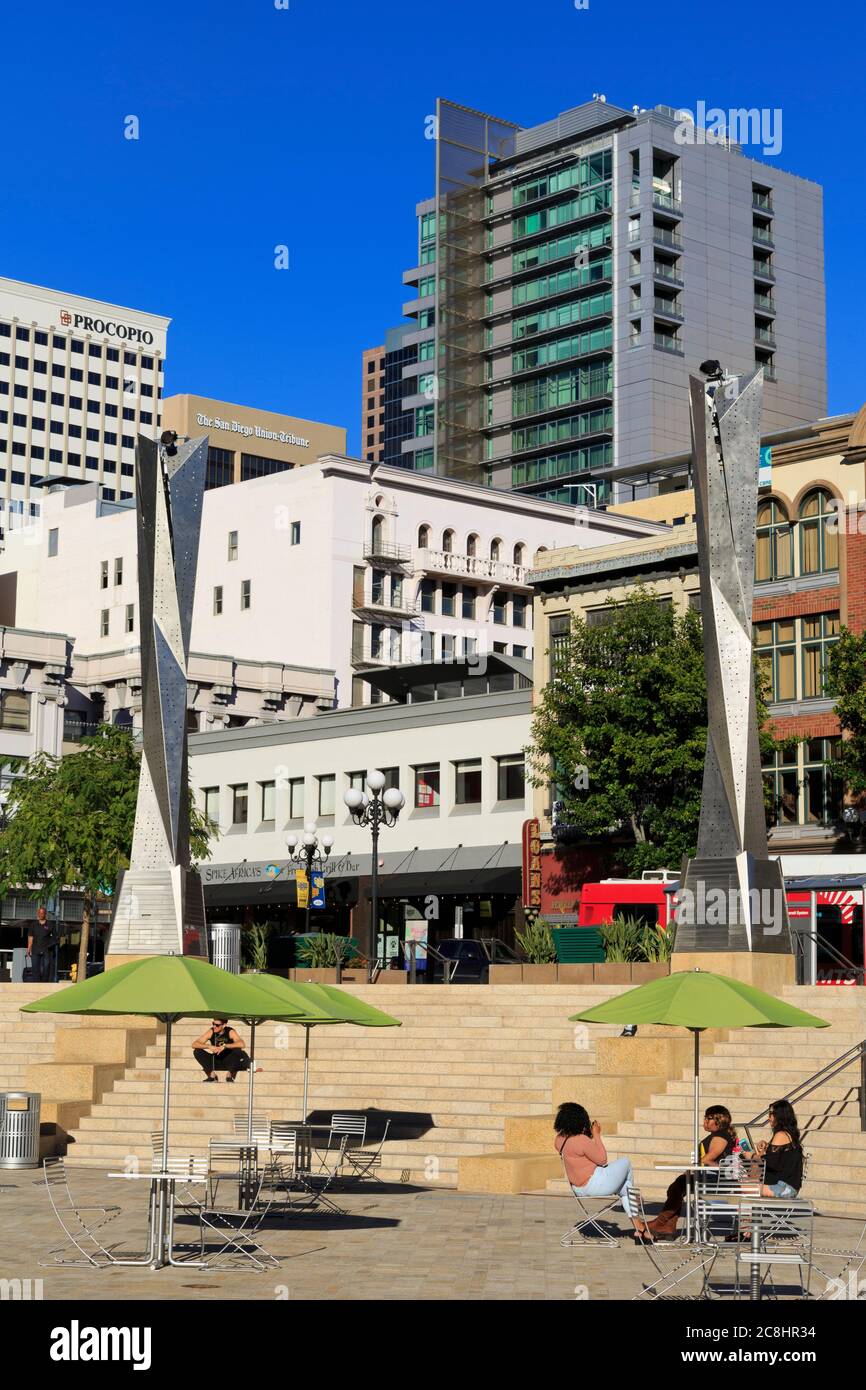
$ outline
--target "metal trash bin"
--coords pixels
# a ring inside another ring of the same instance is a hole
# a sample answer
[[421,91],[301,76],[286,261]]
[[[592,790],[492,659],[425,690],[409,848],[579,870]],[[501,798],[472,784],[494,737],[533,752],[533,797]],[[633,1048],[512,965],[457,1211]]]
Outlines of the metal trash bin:
[[211,943],[211,960],[213,965],[235,974],[240,974],[241,940],[241,928],[239,924],[231,923],[212,923],[210,927]]
[[40,1121],[41,1093],[9,1092],[0,1094],[0,1168],[13,1169],[38,1168],[40,1161]]

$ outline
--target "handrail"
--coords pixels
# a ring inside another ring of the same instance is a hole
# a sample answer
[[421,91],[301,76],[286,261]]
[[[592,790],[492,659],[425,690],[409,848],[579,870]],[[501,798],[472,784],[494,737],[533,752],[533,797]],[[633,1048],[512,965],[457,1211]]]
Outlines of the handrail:
[[855,963],[845,956],[824,937],[818,932],[796,930],[793,934],[801,959],[805,961],[805,952],[801,938],[814,941],[822,948],[825,953],[845,970],[854,974],[857,979],[858,985],[864,985],[864,967],[858,967]]
[[[802,1101],[844,1070],[859,1060],[860,1068],[859,1107],[861,1131],[866,1132],[866,1040],[862,1040],[801,1083],[781,1098],[791,1103]],[[744,1123],[743,1127],[751,1143],[750,1127],[764,1123],[769,1117],[769,1106],[752,1119]]]

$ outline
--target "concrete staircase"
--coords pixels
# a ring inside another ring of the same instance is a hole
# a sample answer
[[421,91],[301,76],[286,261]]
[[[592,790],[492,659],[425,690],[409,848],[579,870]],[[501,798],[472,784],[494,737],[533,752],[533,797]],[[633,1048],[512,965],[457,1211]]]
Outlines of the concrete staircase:
[[58,985],[0,983],[0,1091],[25,1090],[31,1089],[26,1082],[26,1068],[33,1062],[52,1062],[54,1055],[54,1040],[57,1027],[66,1024],[62,1016],[49,1014],[20,1014],[21,1007],[63,987]]
[[[335,1110],[373,1110],[393,1118],[383,1157],[383,1178],[455,1185],[460,1155],[502,1149],[505,1117],[516,1112],[549,1117],[553,1079],[564,1072],[590,1074],[594,1068],[594,1042],[581,1037],[579,1051],[568,1015],[612,996],[616,986],[423,986],[385,991],[379,986],[352,985],[351,992],[402,1019],[402,1028],[372,1029],[327,1026],[311,1030],[309,1109],[328,1117]],[[144,1160],[150,1155],[150,1133],[161,1123],[164,1043],[162,1034],[78,1125],[69,1157],[75,1163],[112,1168],[134,1154]],[[201,1021],[187,1020],[174,1026],[170,1132],[172,1149],[199,1154],[206,1152],[208,1137],[231,1134],[233,1112],[246,1109],[248,1077],[243,1073],[235,1084],[204,1085],[189,1045],[204,1027]],[[255,1110],[275,1119],[301,1116],[304,1029],[268,1023],[257,1028],[256,1061],[264,1070],[255,1078]],[[599,1037],[618,1029],[598,1029]]]
[[[711,1055],[702,1055],[701,1104],[725,1103],[738,1123],[749,1119],[866,1037],[866,991],[857,988],[787,987],[782,994],[787,1001],[832,1023],[829,1029],[747,1029],[733,1031],[715,1044]],[[866,1135],[860,1128],[858,1093],[860,1073],[856,1063],[795,1107],[811,1162],[804,1191],[825,1212],[866,1214]],[[632,1117],[619,1120],[613,1127],[605,1126],[608,1151],[615,1156],[627,1155],[632,1159],[638,1183],[648,1198],[660,1198],[674,1174],[655,1171],[655,1164],[685,1160],[692,1149],[692,1067],[684,1066],[681,1077],[660,1088],[647,1104],[636,1106]],[[546,1191],[566,1193],[567,1185],[559,1178],[547,1182]],[[768,1138],[768,1131],[762,1128],[756,1137]]]

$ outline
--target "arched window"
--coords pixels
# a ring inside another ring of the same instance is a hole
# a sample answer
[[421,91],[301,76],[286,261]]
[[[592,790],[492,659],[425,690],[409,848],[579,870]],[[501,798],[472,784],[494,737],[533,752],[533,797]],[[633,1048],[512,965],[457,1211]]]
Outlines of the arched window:
[[452,553],[453,549],[454,532],[451,528],[443,532],[442,545],[443,551],[448,554]]
[[371,546],[372,554],[380,556],[383,552],[385,529],[385,519],[381,516],[377,516],[373,518],[371,533]]
[[839,510],[829,490],[817,489],[804,498],[799,508],[800,546],[800,571],[802,575],[821,573],[838,569],[838,536]]
[[474,557],[477,555],[478,537],[476,533],[472,533],[467,537],[466,552],[468,557]]
[[757,510],[757,527],[755,569],[755,582],[764,582],[791,577],[793,573],[793,534],[785,508],[775,498],[767,498],[759,503]]
[[523,543],[516,543],[513,549],[513,563],[518,566],[522,566],[524,563],[525,547]]
[[417,543],[419,548],[424,549],[429,548],[430,540],[430,527],[426,524],[420,526],[418,530],[418,538]]
[[490,548],[490,557],[491,561],[499,561],[501,557],[501,549],[502,543],[499,538],[495,538],[491,541]]

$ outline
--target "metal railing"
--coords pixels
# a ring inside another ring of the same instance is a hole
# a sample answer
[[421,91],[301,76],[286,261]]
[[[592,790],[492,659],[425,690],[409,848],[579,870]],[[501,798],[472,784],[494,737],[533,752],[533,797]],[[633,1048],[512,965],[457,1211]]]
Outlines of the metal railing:
[[411,557],[411,547],[380,541],[371,540],[365,542],[363,548],[364,559],[379,560],[388,560],[403,563],[407,562]]
[[849,974],[854,974],[857,985],[863,986],[866,981],[866,973],[863,966],[858,966],[843,954],[818,932],[797,930],[793,934],[797,955],[798,977],[797,984],[804,984],[806,958],[805,941],[811,941],[821,948],[822,952]]
[[[798,1104],[851,1066],[859,1064],[860,1074],[859,1087],[851,1088],[858,1091],[860,1127],[862,1132],[866,1132],[866,1040],[863,1040],[827,1064],[817,1072],[803,1081],[781,1098],[793,1105]],[[750,1127],[764,1124],[769,1119],[769,1106],[743,1125],[751,1145]]]
[[753,271],[754,275],[773,281],[776,279],[775,272],[771,264],[757,259],[753,259]]
[[653,225],[652,234],[653,241],[660,244],[678,249],[682,249],[683,245],[683,239],[679,234]]

